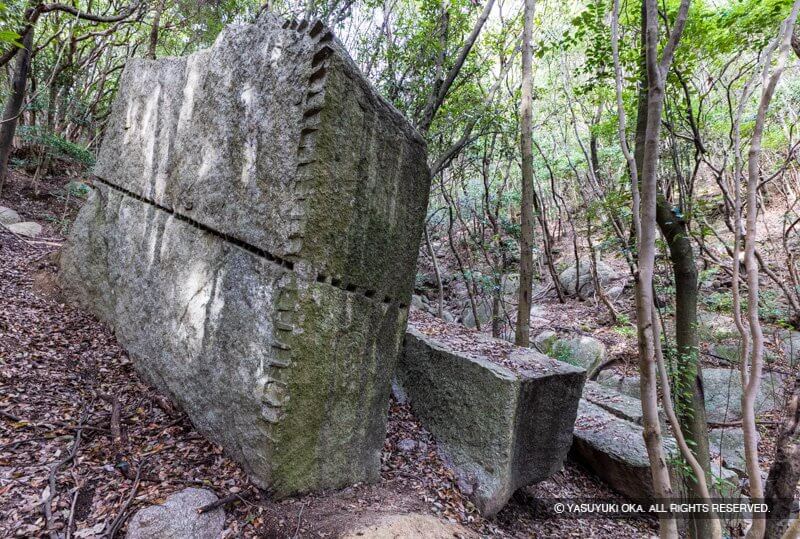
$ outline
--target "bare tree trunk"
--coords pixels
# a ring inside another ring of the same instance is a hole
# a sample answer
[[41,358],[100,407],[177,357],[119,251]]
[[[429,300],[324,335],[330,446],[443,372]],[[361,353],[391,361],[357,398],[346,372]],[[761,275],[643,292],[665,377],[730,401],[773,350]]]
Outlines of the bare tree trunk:
[[[671,34],[660,59],[658,52],[660,37],[658,22],[658,6],[656,0],[644,0],[644,22],[645,56],[648,87],[647,98],[647,117],[641,164],[640,207],[637,230],[638,270],[636,276],[636,304],[639,351],[641,396],[643,413],[644,439],[650,463],[653,487],[656,497],[664,499],[672,498],[673,493],[666,461],[658,414],[658,402],[656,348],[659,337],[657,321],[652,318],[654,310],[653,281],[655,254],[657,186],[657,167],[659,156],[660,128],[664,97],[666,75],[685,24],[690,0],[682,0]],[[673,515],[663,515],[660,520],[660,537],[677,537],[677,525]]]
[[441,106],[443,102],[465,62],[468,55],[478,38],[486,21],[490,14],[494,4],[494,0],[488,0],[482,12],[456,58],[453,65],[441,83],[437,83],[432,90],[432,93],[422,113],[421,118],[417,125],[418,130],[423,134],[427,134],[438,110]]
[[[758,434],[755,422],[755,400],[760,386],[763,363],[764,339],[758,313],[759,289],[759,265],[755,253],[757,237],[758,189],[760,178],[760,167],[761,145],[767,111],[791,50],[791,37],[800,6],[800,0],[796,0],[789,16],[783,23],[778,40],[780,44],[778,61],[770,77],[766,78],[771,62],[765,61],[763,76],[764,81],[748,156],[748,170],[746,192],[747,205],[744,260],[746,272],[748,291],[747,317],[752,348],[750,358],[744,357],[741,363],[741,371],[744,389],[742,397],[742,424],[744,432],[744,449],[750,487],[750,497],[755,499],[764,498],[764,493],[758,456]],[[760,539],[765,536],[766,522],[764,516],[754,513],[752,525],[746,537]],[[736,218],[738,229],[741,222],[741,213]],[[738,259],[733,259],[733,265],[739,264]],[[738,282],[734,282],[734,287],[738,287]]]
[[26,83],[29,70],[35,29],[31,27],[22,40],[23,49],[18,54],[12,84],[12,90],[5,107],[0,128],[0,194],[7,174],[8,162],[18,120],[21,113],[24,100]]
[[145,57],[151,59],[156,59],[156,49],[158,41],[160,29],[160,21],[164,6],[164,0],[160,0],[157,4],[149,36],[148,50]]
[[437,287],[438,298],[437,305],[437,313],[439,318],[442,318],[443,314],[443,287],[437,258],[432,246],[428,230],[426,225],[424,228],[424,236],[428,252],[431,258],[434,269],[435,276]]
[[796,490],[800,477],[800,376],[796,376],[793,393],[789,403],[787,416],[783,425],[776,443],[776,453],[766,481],[765,494],[765,501],[768,505],[770,518],[766,523],[765,537],[780,537],[788,528],[792,511],[797,504],[796,499]]
[[521,223],[519,297],[515,337],[515,343],[520,346],[528,347],[530,343],[530,325],[531,295],[533,271],[533,198],[532,113],[532,92],[533,88],[532,69],[532,41],[535,5],[535,0],[525,0],[522,54],[522,98],[520,107],[521,119],[522,190],[521,215]]

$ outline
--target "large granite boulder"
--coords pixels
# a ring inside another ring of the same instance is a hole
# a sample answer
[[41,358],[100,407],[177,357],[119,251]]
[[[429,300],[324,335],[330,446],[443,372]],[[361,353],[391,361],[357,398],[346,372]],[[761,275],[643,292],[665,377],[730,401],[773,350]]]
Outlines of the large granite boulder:
[[599,373],[596,380],[599,384],[636,399],[640,399],[640,377],[637,373],[633,372],[629,374],[620,373],[613,370],[604,370]]
[[518,488],[546,479],[560,469],[571,443],[572,429],[584,379],[584,370],[550,358],[532,350],[515,347],[507,342],[488,338],[451,324],[429,321],[425,328],[436,328],[431,336],[411,327],[406,334],[404,350],[398,369],[398,379],[410,401],[415,414],[436,439],[447,461],[454,466],[460,484],[468,486],[479,509],[486,515],[496,514]]
[[643,414],[640,400],[619,392],[593,381],[587,381],[584,387],[583,394],[583,398],[593,404],[602,408],[616,416],[625,420],[639,425],[643,425]]
[[[648,457],[643,435],[643,419],[639,400],[597,383],[587,381],[580,403],[574,431],[573,444],[569,454],[570,459],[581,464],[617,491],[635,500],[652,499],[654,495]],[[743,496],[739,484],[739,475],[744,476],[743,463],[743,441],[741,428],[733,429],[712,429],[709,434],[712,463],[712,484],[718,495],[726,500],[737,501]],[[682,470],[684,466],[673,466],[680,453],[662,412],[660,416],[661,430],[667,454],[673,488],[682,495],[688,495],[689,479]]]
[[[559,274],[558,278],[561,286],[565,293],[569,296],[577,296],[581,298],[586,298],[594,296],[595,292],[595,287],[591,264],[589,261],[581,261],[576,269],[576,263],[571,262],[569,266]],[[597,276],[601,286],[605,287],[621,279],[622,275],[605,262],[598,260],[596,267]]]
[[723,463],[725,467],[735,472],[744,479],[747,475],[746,461],[744,449],[745,441],[743,429],[740,427],[729,427],[727,428],[718,428],[709,430],[709,442],[711,457],[714,462],[719,462]]
[[430,181],[424,141],[395,109],[373,91],[333,35],[320,22],[284,22],[266,13],[254,24],[236,24],[222,31],[213,47],[184,58],[129,59],[99,155],[93,193],[79,214],[61,258],[61,282],[67,294],[110,325],[142,374],[182,406],[197,427],[243,465],[257,484],[280,496],[378,479],[392,374],[404,335]]

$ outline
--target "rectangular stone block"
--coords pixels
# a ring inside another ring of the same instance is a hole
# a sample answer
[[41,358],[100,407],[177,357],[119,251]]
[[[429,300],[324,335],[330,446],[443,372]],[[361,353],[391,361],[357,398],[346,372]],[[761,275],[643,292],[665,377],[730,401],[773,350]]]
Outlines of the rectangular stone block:
[[[518,488],[544,480],[560,469],[572,442],[572,430],[584,380],[584,370],[550,358],[532,350],[514,347],[506,343],[469,332],[469,346],[458,350],[446,336],[448,332],[464,331],[440,322],[438,335],[427,335],[411,326],[407,331],[397,375],[400,386],[410,401],[414,413],[434,436],[447,461],[455,468],[460,483],[473,492],[473,498],[482,514],[493,515],[499,511]],[[497,348],[504,349],[502,360],[497,361]]]
[[110,325],[142,374],[182,406],[196,427],[241,462],[257,484],[280,496],[378,479],[391,379],[403,337],[430,182],[424,142],[397,110],[373,92],[340,44],[320,22],[287,22],[265,14],[257,23],[226,27],[212,48],[181,59],[131,60],[125,70],[98,160],[93,194],[79,213],[61,257],[61,283],[67,295]]

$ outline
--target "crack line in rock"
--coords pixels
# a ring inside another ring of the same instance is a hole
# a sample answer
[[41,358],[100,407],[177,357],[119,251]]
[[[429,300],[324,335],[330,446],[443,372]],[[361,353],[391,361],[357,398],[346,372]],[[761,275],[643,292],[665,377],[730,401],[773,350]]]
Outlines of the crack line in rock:
[[[150,205],[200,230],[238,247],[256,256],[277,265],[286,270],[294,271],[294,262],[272,254],[267,251],[237,238],[225,234],[157,202],[144,197],[110,182],[94,174],[91,179],[124,195]],[[328,281],[324,274],[319,273],[316,277],[317,282],[328,282],[331,286],[350,294],[356,294],[374,301],[376,291],[372,289],[364,289],[351,283],[345,283],[338,279],[332,279]],[[396,302],[391,298],[385,295],[383,303],[387,304]],[[397,303],[401,309],[408,305],[402,303]]]

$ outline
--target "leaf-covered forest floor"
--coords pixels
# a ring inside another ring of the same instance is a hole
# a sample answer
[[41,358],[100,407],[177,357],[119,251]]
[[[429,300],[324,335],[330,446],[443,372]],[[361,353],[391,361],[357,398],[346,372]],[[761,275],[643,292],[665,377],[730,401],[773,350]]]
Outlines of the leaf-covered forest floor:
[[65,535],[69,527],[75,537],[103,536],[113,530],[122,537],[127,519],[140,507],[162,502],[169,494],[190,486],[201,486],[233,500],[226,505],[226,537],[335,537],[355,526],[371,523],[382,515],[413,512],[433,514],[464,525],[482,535],[517,537],[641,537],[654,533],[655,522],[647,520],[616,521],[601,518],[578,521],[537,519],[533,499],[547,497],[613,498],[617,495],[584,471],[570,464],[549,480],[519,492],[505,510],[492,520],[481,519],[459,490],[452,475],[437,454],[434,440],[416,421],[407,407],[391,402],[380,482],[278,501],[251,485],[242,469],[196,431],[186,417],[140,378],[110,330],[84,311],[63,303],[56,284],[57,252],[81,201],[66,198],[62,181],[50,178],[40,185],[40,195],[34,195],[27,178],[14,173],[7,181],[0,204],[17,210],[23,218],[35,220],[44,226],[44,235],[32,242],[0,230],[0,473],[0,536],[37,537],[51,529]]

